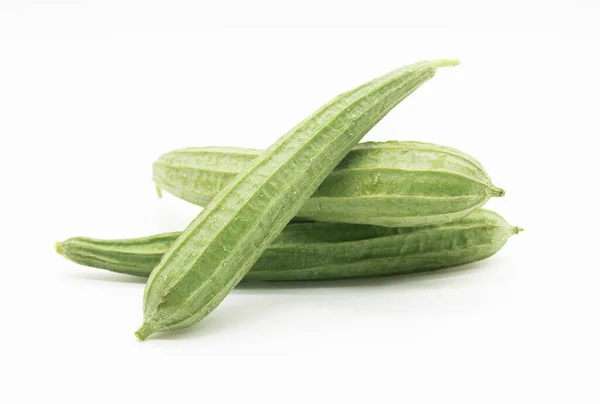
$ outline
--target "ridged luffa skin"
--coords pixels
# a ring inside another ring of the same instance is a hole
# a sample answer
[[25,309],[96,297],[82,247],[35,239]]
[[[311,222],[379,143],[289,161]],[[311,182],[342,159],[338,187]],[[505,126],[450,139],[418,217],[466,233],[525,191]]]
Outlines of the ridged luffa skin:
[[144,297],[144,322],[135,334],[142,341],[155,332],[185,328],[201,320],[213,310],[242,279],[266,249],[335,167],[372,127],[396,105],[433,76],[438,67],[456,65],[457,61],[442,60],[420,62],[394,71],[338,96],[293,128],[247,166],[218,194],[176,240],[152,272],[146,286]]
[[[297,217],[318,221],[369,224],[394,227],[435,225],[456,220],[467,215],[487,202],[491,196],[504,196],[504,191],[493,185],[490,178],[478,161],[471,156],[456,149],[428,143],[401,141],[361,143],[351,150],[298,212]],[[260,154],[263,150],[228,147],[197,147],[177,150],[162,155],[153,165],[153,178],[158,188],[197,205],[206,206],[231,180]]]
[[[266,250],[246,275],[243,281],[294,281],[327,280],[407,274],[441,269],[481,260],[495,254],[513,234],[517,234],[521,229],[509,225],[499,214],[483,209],[478,209],[470,215],[455,222],[436,226],[394,228],[340,223],[290,223]],[[167,233],[143,238],[116,240],[104,240],[76,237],[57,244],[57,251],[72,261],[84,265],[132,275],[147,277],[180,233]]]

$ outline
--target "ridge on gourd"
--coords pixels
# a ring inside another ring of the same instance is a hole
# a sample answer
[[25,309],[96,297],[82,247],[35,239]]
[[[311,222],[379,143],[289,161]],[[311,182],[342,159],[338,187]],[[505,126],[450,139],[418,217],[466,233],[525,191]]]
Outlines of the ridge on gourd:
[[[398,275],[436,270],[477,261],[488,257],[500,250],[509,237],[520,232],[521,228],[511,226],[498,214],[482,208],[455,222],[432,226],[394,228],[340,223],[290,223],[267,248],[242,280],[247,281],[310,281]],[[148,237],[116,240],[104,240],[81,237],[75,237],[56,244],[57,252],[70,260],[79,264],[125,274],[147,277],[180,233],[166,233]]]
[[330,172],[370,129],[396,105],[433,76],[438,67],[456,65],[458,61],[448,60],[421,62],[398,69],[338,96],[293,128],[247,166],[207,206],[191,223],[175,241],[152,272],[146,285],[144,296],[144,322],[135,334],[142,341],[155,332],[184,328],[200,321],[212,311],[242,279],[268,246],[278,235]]
[[[352,149],[329,175],[297,214],[297,218],[327,222],[338,222],[368,224],[393,227],[435,225],[459,219],[485,204],[492,197],[504,196],[504,191],[493,185],[490,178],[479,162],[471,156],[456,149],[428,143],[410,141],[362,142]],[[173,151],[160,156],[153,166],[153,178],[157,186],[188,202],[204,206],[260,154],[261,150],[230,147],[192,147]]]

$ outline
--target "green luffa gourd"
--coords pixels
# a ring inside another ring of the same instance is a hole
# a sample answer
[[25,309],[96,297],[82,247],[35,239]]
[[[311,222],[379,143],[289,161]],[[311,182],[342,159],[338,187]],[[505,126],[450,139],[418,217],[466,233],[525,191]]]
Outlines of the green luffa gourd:
[[[408,274],[443,269],[484,259],[498,252],[511,236],[522,230],[510,225],[498,214],[485,209],[478,209],[470,215],[451,223],[433,226],[395,228],[339,223],[290,223],[267,248],[245,277],[243,281],[299,281],[328,280]],[[74,262],[83,265],[146,278],[181,233],[176,232],[132,239],[104,240],[81,237],[75,237],[56,244],[57,252]]]
[[[491,180],[479,162],[471,156],[456,149],[429,143],[402,141],[360,143],[351,150],[300,209],[296,217],[318,221],[369,224],[394,227],[435,225],[460,219],[486,203],[491,197],[504,195],[504,191],[492,184]],[[158,188],[197,205],[205,206],[250,163],[261,154],[261,150],[230,147],[196,147],[176,150],[160,156],[153,166],[153,178]]]
[[144,322],[135,334],[142,341],[155,332],[184,328],[200,321],[212,311],[242,279],[266,249],[335,167],[372,127],[396,105],[433,76],[438,67],[456,65],[456,61],[440,60],[416,63],[394,71],[338,96],[293,128],[247,166],[207,206],[175,241],[152,272],[146,286],[143,303],[144,309]]

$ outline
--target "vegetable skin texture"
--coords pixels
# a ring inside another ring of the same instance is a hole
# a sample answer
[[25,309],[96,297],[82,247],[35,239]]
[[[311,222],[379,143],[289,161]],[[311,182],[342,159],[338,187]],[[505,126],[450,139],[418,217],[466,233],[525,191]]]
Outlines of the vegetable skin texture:
[[144,296],[144,322],[135,334],[141,341],[157,332],[185,328],[203,320],[242,279],[268,246],[277,236],[331,171],[368,131],[396,105],[433,76],[438,67],[456,65],[456,61],[440,60],[420,62],[391,72],[337,97],[289,131],[257,158],[217,195],[177,239],[152,272],[146,285]]
[[[511,226],[497,213],[484,209],[478,209],[470,215],[455,222],[432,226],[394,228],[340,223],[290,223],[265,251],[244,278],[243,281],[309,281],[401,275],[443,269],[476,261],[492,256],[501,249],[509,237],[523,230],[517,227]],[[55,245],[58,252],[71,261],[87,266],[135,276],[147,277],[180,234],[176,232],[132,239],[104,240],[81,237],[71,238]]]
[[[394,227],[435,225],[460,219],[482,206],[492,197],[504,196],[504,191],[493,185],[490,178],[478,161],[471,156],[456,149],[429,143],[409,141],[390,141],[386,142],[367,142],[359,144],[349,152],[298,212],[297,218],[316,221],[354,223]],[[153,166],[153,178],[157,186],[188,202],[204,206],[262,152],[261,150],[230,147],[196,147],[176,150],[160,156]]]

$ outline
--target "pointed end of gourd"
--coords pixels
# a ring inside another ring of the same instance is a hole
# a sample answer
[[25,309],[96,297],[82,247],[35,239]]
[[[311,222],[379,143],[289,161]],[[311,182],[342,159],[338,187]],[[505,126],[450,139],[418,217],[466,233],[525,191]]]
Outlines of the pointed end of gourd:
[[515,234],[519,234],[519,233],[524,231],[524,229],[519,227],[515,227]]
[[133,334],[139,339],[137,340],[143,341],[147,339],[148,337],[156,332],[156,330],[152,324],[144,322],[143,325]]
[[502,189],[498,187],[491,185],[487,190],[490,197],[502,197],[505,195],[505,191]]
[[436,68],[443,67],[447,67],[456,66],[460,64],[460,60],[458,59],[439,59],[431,62],[432,67]]
[[157,194],[159,198],[162,198],[162,191],[157,184],[155,187]]
[[55,245],[55,249],[58,254],[63,255],[64,255],[64,251],[63,246],[61,242],[56,242]]

